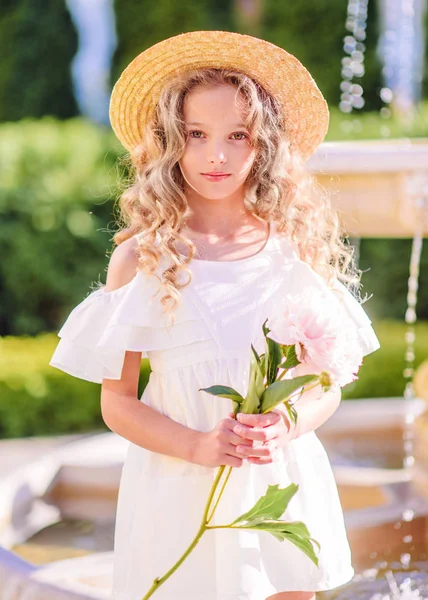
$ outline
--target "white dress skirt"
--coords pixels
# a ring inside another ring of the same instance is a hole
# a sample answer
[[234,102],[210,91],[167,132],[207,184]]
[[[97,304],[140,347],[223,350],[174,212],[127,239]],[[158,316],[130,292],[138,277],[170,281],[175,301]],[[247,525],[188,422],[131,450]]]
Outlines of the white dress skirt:
[[[251,342],[259,353],[264,351],[263,322],[281,310],[281,298],[305,284],[328,292],[343,317],[343,326],[355,328],[364,356],[380,347],[367,315],[360,304],[341,283],[332,289],[304,262],[299,259],[295,245],[277,231],[273,223],[268,240],[261,252],[247,258],[230,261],[193,260],[192,265],[193,280],[182,292],[182,301],[176,312],[175,324],[170,328],[158,301],[158,280],[140,272],[125,286],[110,292],[101,287],[92,292],[72,311],[58,334],[60,340],[49,364],[76,377],[99,383],[105,378],[120,379],[126,350],[139,352],[150,360],[152,372],[140,401],[181,424],[199,431],[208,432],[235,407],[233,401],[198,390],[217,384],[229,385],[245,396],[248,383]],[[233,469],[212,524],[227,524],[252,507],[271,485],[287,486],[293,482],[300,487],[280,519],[288,521],[303,521],[320,545],[318,568],[303,552],[287,540],[281,542],[266,532],[217,529],[206,532],[185,562],[152,596],[157,600],[263,600],[277,592],[330,590],[349,582],[354,573],[337,487],[326,452],[315,432],[310,432],[288,443],[279,453],[278,460],[268,465],[244,463],[242,467]],[[217,469],[205,467],[149,451],[130,442],[121,477],[116,517],[112,600],[141,600],[156,578],[163,576],[183,554],[197,532]]]

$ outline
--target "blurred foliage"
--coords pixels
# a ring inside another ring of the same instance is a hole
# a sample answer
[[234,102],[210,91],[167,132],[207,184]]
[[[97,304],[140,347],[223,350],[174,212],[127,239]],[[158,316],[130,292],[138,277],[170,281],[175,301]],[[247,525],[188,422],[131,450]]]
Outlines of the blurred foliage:
[[[354,381],[343,388],[342,399],[351,399],[385,397],[403,397],[405,382],[403,376],[405,348],[405,333],[407,327],[405,323],[386,319],[381,321],[375,320],[372,324],[381,346],[378,350],[364,357],[363,364],[360,368],[358,380]],[[415,369],[428,357],[428,322],[416,322],[415,327],[416,340],[415,345]]]
[[[275,0],[265,0],[261,3],[260,20],[256,24],[237,7],[241,4],[236,0],[199,0],[197,12],[191,3],[176,4],[171,0],[161,0],[155,5],[135,0],[124,0],[115,4],[119,44],[115,54],[112,81],[116,81],[125,66],[137,55],[155,43],[172,36],[192,30],[229,30],[261,37],[284,48],[298,58],[310,72],[331,107],[337,107],[340,100],[341,62],[344,55],[343,38],[350,33],[346,30],[347,3],[342,0],[310,0],[306,2],[279,2]],[[365,46],[364,66],[365,72],[362,78],[356,78],[355,82],[364,87],[365,108],[354,113],[363,114],[368,111],[379,110],[383,105],[378,93],[383,85],[381,73],[382,67],[377,51],[379,35],[379,16],[377,3],[369,2]],[[428,59],[425,64],[424,96],[428,96]],[[428,36],[426,36],[426,54],[428,58]],[[426,28],[428,31],[428,10],[426,16]],[[144,13],[144,19],[139,18]]]
[[[0,429],[0,438],[83,432],[106,427],[102,419],[100,405],[100,386],[71,376],[49,365],[55,347],[59,340],[57,336],[50,333],[33,337],[7,337],[0,340]],[[373,326],[381,344],[380,349],[365,357],[359,373],[359,379],[343,388],[341,398],[401,397],[404,389],[403,375],[405,345],[404,338],[406,324],[394,321],[374,321]],[[416,323],[416,366],[428,357],[428,323]],[[149,378],[150,364],[145,358],[142,363],[138,395],[142,394]]]
[[426,100],[419,105],[415,114],[413,122],[408,124],[402,122],[397,118],[391,117],[385,118],[377,111],[362,113],[356,111],[350,114],[343,114],[337,106],[330,107],[330,122],[328,132],[325,138],[325,142],[334,141],[350,141],[374,139],[386,139],[390,140],[398,138],[415,138],[428,137],[428,101]]
[[77,115],[78,111],[72,88],[70,67],[72,59],[77,50],[77,35],[65,2],[56,0],[2,0],[0,10],[0,54],[2,58],[0,62],[0,121],[14,121],[24,117],[38,117],[49,115],[65,118]]
[[[84,432],[96,428],[107,429],[101,416],[100,399],[100,385],[88,382],[69,375],[49,365],[55,347],[59,340],[54,334],[42,334],[33,338],[24,336],[19,338],[7,337],[0,340],[0,433],[0,439],[26,436]],[[147,383],[150,371],[149,360],[143,359],[139,384],[139,394],[141,395]]]
[[425,23],[424,27],[425,35],[425,55],[424,68],[422,78],[423,82],[422,83],[422,96],[427,99],[428,95],[428,8],[425,13]]
[[177,2],[173,0],[159,0],[155,3],[147,0],[121,0],[115,3],[116,23],[118,38],[118,44],[113,61],[112,80],[116,81],[123,70],[134,57],[157,42],[178,34],[196,30],[233,30],[232,0],[198,0],[197,5],[192,2]]
[[[412,240],[408,239],[381,239],[365,238],[361,240],[359,268],[363,269],[361,295],[374,295],[367,303],[371,315],[376,318],[387,319],[404,319],[407,305],[407,293]],[[416,311],[418,319],[428,320],[428,247],[427,240],[425,240],[421,256],[419,283]]]
[[56,329],[73,303],[80,301],[90,282],[98,278],[107,264],[106,252],[112,235],[107,228],[114,223],[112,198],[116,190],[118,146],[109,130],[94,125],[80,118],[60,122],[47,117],[40,120],[1,124],[0,131],[0,250],[2,258],[0,262],[0,335],[35,334],[44,330]]
[[[154,44],[169,37],[193,30],[220,30],[235,31],[261,37],[282,47],[296,56],[308,69],[331,106],[337,106],[340,99],[341,61],[344,56],[343,38],[350,33],[345,28],[347,3],[342,0],[308,0],[304,2],[279,2],[275,0],[265,0],[260,3],[260,19],[251,17],[242,0],[198,0],[197,4],[190,1],[159,0],[154,3],[147,0],[122,0],[114,2],[118,40],[110,76],[110,85],[114,84],[125,67],[135,56]],[[63,118],[75,116],[79,111],[72,91],[71,62],[77,51],[78,36],[64,0],[3,0],[0,10],[0,49],[2,57],[0,68],[0,121],[13,121],[25,117],[51,115]],[[381,65],[376,50],[379,33],[378,3],[369,2],[365,44],[364,77],[354,79],[363,86],[366,104],[362,112],[379,109],[382,105],[378,92],[382,86]],[[428,60],[425,60],[424,95],[428,96]],[[426,56],[428,56],[428,35],[426,37]],[[426,27],[428,30],[428,11],[426,11]]]
[[[279,2],[275,0],[265,0],[263,15],[262,37],[292,53],[309,71],[329,104],[337,106],[340,100],[341,60],[345,55],[343,49],[343,38],[350,33],[345,28],[347,9],[347,3],[342,0],[319,0],[307,2]],[[381,85],[381,66],[376,55],[376,48],[378,37],[378,24],[377,3],[369,2],[365,44],[366,48],[364,61],[365,73],[363,77],[356,80],[364,87],[365,110],[373,110],[383,106],[378,94]]]
[[[152,45],[168,37],[192,30],[227,30],[261,37],[284,48],[298,58],[311,73],[328,102],[337,106],[340,98],[341,62],[344,55],[343,38],[349,33],[345,28],[347,5],[343,0],[310,0],[303,3],[266,0],[262,3],[260,23],[251,25],[237,9],[238,2],[230,0],[199,0],[196,11],[192,3],[176,3],[172,0],[161,0],[154,5],[146,1],[122,0],[115,5],[119,44],[115,55],[112,82],[116,81],[124,67],[138,54]],[[363,85],[366,104],[365,110],[373,110],[383,106],[378,94],[381,85],[381,66],[376,55],[376,48],[378,37],[378,16],[376,3],[369,3],[365,59],[365,75],[359,82]]]

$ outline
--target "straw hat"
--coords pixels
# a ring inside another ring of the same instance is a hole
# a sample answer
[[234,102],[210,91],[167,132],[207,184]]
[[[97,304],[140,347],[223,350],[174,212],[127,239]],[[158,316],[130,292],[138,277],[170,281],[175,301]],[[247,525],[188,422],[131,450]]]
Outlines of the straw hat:
[[110,102],[110,117],[112,128],[125,148],[132,152],[142,139],[145,125],[152,115],[162,90],[169,79],[182,72],[204,67],[231,68],[245,73],[276,97],[282,107],[285,127],[292,150],[299,152],[304,160],[310,157],[323,140],[328,129],[329,113],[327,104],[311,75],[296,57],[270,42],[252,36],[224,31],[193,31],[166,39],[150,47],[135,57],[122,73],[113,89]]

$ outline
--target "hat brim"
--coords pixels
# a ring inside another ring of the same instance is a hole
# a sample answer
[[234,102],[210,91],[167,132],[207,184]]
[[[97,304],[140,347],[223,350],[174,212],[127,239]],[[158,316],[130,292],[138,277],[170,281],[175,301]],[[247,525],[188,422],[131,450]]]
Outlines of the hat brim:
[[144,134],[144,126],[152,116],[163,88],[169,79],[185,71],[209,67],[225,67],[246,73],[276,98],[281,105],[284,123],[291,150],[299,153],[303,160],[307,160],[323,140],[328,130],[329,112],[327,103],[310,73],[294,55],[267,41],[247,35],[224,31],[194,31],[172,37],[155,44],[135,57],[122,73],[112,91],[109,111],[112,128],[124,147],[131,152],[140,142]]

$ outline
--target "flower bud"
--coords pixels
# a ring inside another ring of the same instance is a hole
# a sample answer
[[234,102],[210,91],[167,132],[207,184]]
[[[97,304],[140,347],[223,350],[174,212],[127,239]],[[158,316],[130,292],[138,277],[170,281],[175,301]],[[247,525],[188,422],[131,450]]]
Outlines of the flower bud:
[[319,376],[319,382],[322,387],[323,387],[324,391],[329,391],[329,390],[333,384],[333,380],[330,374],[326,371],[322,371]]

